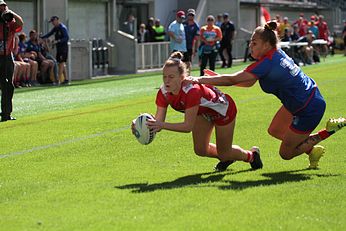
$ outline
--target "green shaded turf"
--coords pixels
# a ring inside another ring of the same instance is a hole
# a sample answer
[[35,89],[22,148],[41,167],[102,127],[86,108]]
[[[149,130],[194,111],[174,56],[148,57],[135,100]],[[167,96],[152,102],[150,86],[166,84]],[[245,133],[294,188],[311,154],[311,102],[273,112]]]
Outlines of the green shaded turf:
[[[261,147],[264,170],[249,171],[249,165],[241,162],[234,164],[229,171],[218,173],[211,171],[217,160],[197,157],[193,153],[191,135],[164,131],[158,134],[151,145],[141,146],[130,133],[129,124],[140,112],[155,112],[154,98],[161,83],[160,73],[75,82],[67,87],[43,87],[16,91],[14,99],[14,114],[19,120],[0,124],[0,230],[294,230],[342,230],[346,227],[345,208],[346,173],[345,168],[346,158],[344,150],[346,131],[341,131],[322,143],[328,149],[317,170],[307,170],[307,156],[301,156],[289,161],[281,160],[277,152],[279,143],[268,135],[266,131],[272,117],[280,105],[279,101],[272,96],[263,93],[257,85],[251,88],[221,87],[232,96],[238,105],[238,115],[234,143],[248,148],[255,144]],[[304,71],[316,80],[327,102],[327,109],[323,121],[334,116],[345,116],[346,57],[341,56],[329,57],[321,64],[304,67]],[[167,121],[182,121],[182,115],[170,110]],[[224,73],[243,69],[245,63],[230,69],[219,69]],[[325,126],[322,122],[316,130]]]

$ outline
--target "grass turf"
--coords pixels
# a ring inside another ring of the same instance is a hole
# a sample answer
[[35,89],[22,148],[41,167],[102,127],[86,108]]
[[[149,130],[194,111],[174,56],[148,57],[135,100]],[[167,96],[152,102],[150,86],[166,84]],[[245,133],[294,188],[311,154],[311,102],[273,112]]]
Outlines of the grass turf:
[[[161,74],[157,73],[76,82],[66,87],[41,87],[16,91],[14,99],[14,114],[19,120],[0,123],[0,230],[231,230],[343,230],[346,225],[344,217],[346,210],[345,194],[346,186],[345,156],[343,148],[346,136],[346,131],[341,131],[322,143],[327,150],[318,170],[307,170],[308,163],[307,156],[302,155],[290,161],[281,160],[278,153],[279,142],[269,136],[266,130],[280,103],[275,97],[263,93],[257,85],[248,89],[232,87],[221,88],[235,99],[239,110],[234,139],[234,143],[246,148],[256,145],[261,147],[264,170],[252,171],[247,163],[238,162],[221,174],[211,171],[217,160],[197,157],[193,153],[191,135],[164,131],[158,134],[152,144],[145,146],[139,144],[131,134],[128,124],[141,112],[155,112],[155,94],[162,81]],[[316,80],[327,102],[327,108],[323,121],[316,130],[322,129],[328,117],[345,116],[346,58],[339,56],[329,57],[321,64],[304,67],[304,71]],[[167,121],[180,121],[184,117],[170,109]],[[223,73],[242,69],[245,65],[239,65],[233,68],[216,70]]]

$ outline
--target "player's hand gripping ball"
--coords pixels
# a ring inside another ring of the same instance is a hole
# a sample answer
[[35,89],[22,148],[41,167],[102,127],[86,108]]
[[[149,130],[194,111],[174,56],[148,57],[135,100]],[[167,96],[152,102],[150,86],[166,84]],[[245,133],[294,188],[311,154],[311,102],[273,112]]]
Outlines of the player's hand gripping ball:
[[155,118],[151,115],[147,113],[142,113],[144,114],[140,114],[132,123],[132,132],[135,136],[136,138],[141,144],[146,145],[152,142],[154,138],[156,133],[147,127],[146,122],[149,119],[153,119]]

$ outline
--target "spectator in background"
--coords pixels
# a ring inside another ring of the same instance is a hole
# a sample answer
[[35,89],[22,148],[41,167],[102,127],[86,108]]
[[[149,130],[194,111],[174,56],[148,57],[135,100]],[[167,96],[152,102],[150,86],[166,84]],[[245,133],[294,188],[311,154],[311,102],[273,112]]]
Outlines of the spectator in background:
[[170,48],[172,53],[176,51],[181,51],[184,55],[184,57],[182,61],[185,62],[185,53],[187,52],[186,41],[186,36],[183,21],[185,18],[185,12],[183,11],[178,11],[176,14],[176,20],[171,23],[168,28],[168,34],[170,38]]
[[275,17],[275,18],[277,25],[277,29],[276,30],[279,35],[280,35],[281,31],[280,30],[280,25],[282,22],[281,17],[278,13]]
[[148,42],[149,38],[148,37],[148,31],[146,30],[146,26],[143,22],[141,25],[140,23],[140,27],[138,31],[138,35],[137,38],[139,43],[141,43]]
[[[11,120],[15,120],[15,118],[11,116],[12,110],[12,100],[14,92],[13,78],[14,66],[13,56],[12,55],[14,51],[14,39],[15,33],[22,31],[23,19],[16,13],[10,10],[9,9],[5,1],[0,0],[0,15],[3,15],[0,18],[0,76],[1,102],[1,122],[3,122]],[[4,32],[7,26],[7,32],[5,35]]]
[[218,14],[216,20],[215,25],[221,28],[221,26],[223,22],[223,15],[222,14]]
[[59,81],[58,84],[63,83],[68,83],[68,78],[66,68],[66,63],[68,56],[68,46],[69,34],[66,26],[62,23],[60,21],[58,16],[52,16],[50,20],[50,21],[54,27],[51,30],[51,31],[41,37],[43,39],[47,38],[53,35],[54,33],[55,39],[52,43],[56,46],[56,60],[58,63],[58,77]]
[[206,20],[208,24],[202,27],[201,26],[200,35],[201,45],[199,49],[200,49],[201,64],[200,69],[200,75],[203,76],[204,74],[204,70],[206,67],[209,60],[209,69],[213,71],[215,70],[215,66],[216,58],[219,48],[218,45],[222,38],[222,32],[220,28],[214,25],[215,20],[213,16],[212,15],[208,15]]
[[[232,67],[232,63],[233,59],[232,54],[232,46],[235,33],[235,27],[233,23],[229,19],[229,14],[224,12],[223,17],[223,22],[221,26],[222,35],[222,39],[220,45],[219,54],[222,61],[222,68],[227,66],[228,68]],[[227,56],[227,61],[224,55],[224,51],[226,52]]]
[[344,43],[344,56],[346,56],[346,20],[344,20],[344,26],[342,34],[343,33],[342,35]]
[[[323,15],[319,15],[318,20],[317,26],[319,31],[319,35],[318,35],[317,39],[322,39],[328,42],[328,37],[330,34],[329,29],[327,24],[324,20],[324,16]],[[322,56],[326,57],[328,53],[328,45],[322,45],[319,47],[319,51]]]
[[160,19],[156,18],[155,21],[153,28],[155,32],[155,34],[154,41],[157,42],[161,42],[165,41],[165,29],[160,23]]
[[286,28],[287,30],[291,30],[291,26],[289,22],[288,21],[288,17],[284,17],[282,22],[280,24],[278,28],[278,30],[280,33],[279,32],[279,37],[282,39],[285,35]]
[[293,32],[291,36],[291,40],[293,41],[297,41],[300,37],[299,32],[299,27],[296,25],[294,25],[293,28]]
[[300,37],[306,35],[307,31],[307,23],[303,16],[300,16],[298,20],[293,23],[292,25],[297,25],[299,29],[299,35]]
[[156,33],[154,29],[154,18],[152,17],[151,16],[148,20],[148,22],[146,26],[147,31],[148,35],[148,42],[155,42],[155,39]]
[[53,61],[54,63],[53,71],[54,75],[49,75],[50,79],[54,86],[55,85],[59,85],[58,65],[58,63],[51,53],[52,44],[50,40],[48,39],[39,39],[38,41],[41,47],[41,52],[45,58],[46,57],[48,59]]
[[196,21],[194,19],[196,14],[194,9],[188,9],[187,14],[187,20],[183,23],[185,31],[187,52],[184,54],[184,58],[187,65],[188,70],[190,70],[192,64],[192,59],[195,55],[197,50],[198,50],[199,42],[200,28]]
[[23,61],[29,63],[30,65],[30,81],[29,79],[30,84],[34,86],[38,86],[39,84],[37,81],[38,63],[34,60],[36,59],[35,54],[35,53],[26,52],[27,47],[26,44],[26,34],[23,32],[24,33],[20,33],[18,37],[19,38],[19,42],[18,44],[19,48],[18,55]]
[[319,29],[318,28],[315,24],[314,16],[312,16],[310,18],[311,20],[308,24],[308,30],[309,30],[314,34],[315,38],[318,38],[319,33]]
[[53,76],[54,74],[54,63],[53,61],[46,58],[42,53],[42,49],[39,43],[38,42],[38,36],[36,31],[35,30],[31,30],[29,34],[29,39],[26,44],[27,47],[26,52],[28,52],[32,54],[34,54],[35,60],[36,61],[38,62],[40,70],[40,75],[41,83],[45,83],[50,77],[48,76]]
[[14,85],[16,88],[21,87],[31,87],[30,80],[30,64],[24,61],[21,57],[19,53],[20,50],[19,45],[19,39],[17,35],[15,36],[14,49],[14,53],[13,51],[15,67],[14,70],[13,78]]
[[135,18],[133,14],[129,14],[127,17],[127,19],[122,25],[122,31],[131,35],[135,35]]
[[[307,46],[303,46],[300,48],[303,55],[303,60],[304,64],[308,64],[309,65],[314,63],[314,49],[312,45],[312,43],[315,38],[313,32],[309,30],[307,34],[306,35],[301,37],[298,41],[299,42],[307,42],[308,44]],[[319,59],[315,61],[319,61]]]
[[291,29],[285,29],[284,34],[284,35],[281,39],[282,42],[291,42],[292,40],[292,34]]
[[324,17],[323,15],[319,15],[318,21],[316,25],[317,25],[319,33],[317,38],[319,39],[323,39],[327,41],[328,41],[328,37],[330,33],[329,30],[327,23],[327,22],[324,21]]

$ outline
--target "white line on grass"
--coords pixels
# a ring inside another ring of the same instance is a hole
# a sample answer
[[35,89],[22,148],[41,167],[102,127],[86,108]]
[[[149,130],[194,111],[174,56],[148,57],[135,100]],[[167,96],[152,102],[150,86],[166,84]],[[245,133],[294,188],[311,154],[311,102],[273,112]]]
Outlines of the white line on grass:
[[0,159],[3,158],[11,157],[25,154],[30,153],[36,151],[57,147],[85,140],[98,137],[111,133],[117,133],[129,129],[129,126],[126,126],[119,128],[93,134],[76,138],[63,141],[46,145],[41,146],[37,146],[33,148],[25,150],[15,152],[4,154],[0,154]]

